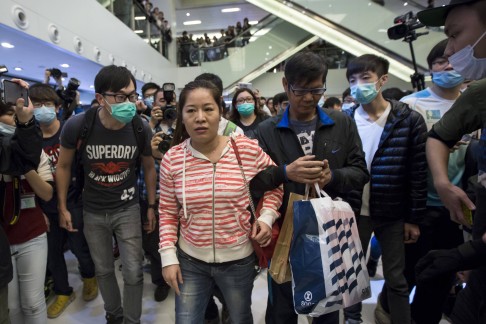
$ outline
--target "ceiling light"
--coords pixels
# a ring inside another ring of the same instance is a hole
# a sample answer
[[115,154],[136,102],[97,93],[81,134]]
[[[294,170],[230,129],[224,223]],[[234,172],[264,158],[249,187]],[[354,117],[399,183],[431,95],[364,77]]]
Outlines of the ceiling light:
[[187,25],[185,26],[192,25],[196,25],[201,24],[201,21],[199,20],[194,20],[192,21],[187,21],[183,22],[183,25]]
[[93,89],[94,87],[94,85],[90,85],[89,88]]
[[60,79],[63,81],[65,81],[65,78],[63,77]]
[[255,25],[258,24],[258,21],[256,20],[252,20],[254,21],[249,21],[250,26],[251,25]]
[[408,2],[406,2],[402,5],[407,6],[408,4]]
[[143,33],[143,30],[134,30],[134,33],[141,34]]
[[21,71],[24,70],[20,67],[15,67],[14,70],[17,71]]
[[185,14],[187,15],[185,16],[188,16],[189,18],[190,14],[189,12]]
[[68,68],[71,66],[69,64],[65,63],[59,65],[64,68]]
[[10,48],[8,49],[13,48],[15,47],[15,46],[7,42],[3,42],[2,41],[1,46],[5,48]]
[[223,13],[238,12],[240,11],[240,8],[224,8],[226,9],[222,9],[221,12]]
[[146,17],[144,16],[137,16],[133,18],[136,20],[146,20]]

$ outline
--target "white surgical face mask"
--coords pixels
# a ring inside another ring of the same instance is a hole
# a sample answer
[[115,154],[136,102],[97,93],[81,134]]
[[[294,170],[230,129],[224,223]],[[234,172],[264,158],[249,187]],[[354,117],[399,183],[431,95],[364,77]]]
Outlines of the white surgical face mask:
[[486,30],[473,45],[468,45],[451,56],[448,59],[453,68],[467,80],[478,80],[486,77],[486,58],[478,58],[474,57],[474,48],[481,40],[486,34]]

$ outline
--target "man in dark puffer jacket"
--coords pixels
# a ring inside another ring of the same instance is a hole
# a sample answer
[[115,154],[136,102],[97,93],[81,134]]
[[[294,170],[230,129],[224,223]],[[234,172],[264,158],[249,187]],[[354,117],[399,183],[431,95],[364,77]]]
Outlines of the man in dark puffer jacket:
[[[388,61],[378,56],[366,54],[357,58],[349,63],[346,75],[351,87],[351,94],[359,104],[346,112],[355,120],[363,145],[367,166],[371,176],[370,181],[363,190],[361,211],[358,226],[363,247],[365,252],[372,232],[374,232],[381,246],[383,253],[383,268],[385,283],[375,311],[376,323],[392,322],[398,324],[411,324],[408,285],[403,272],[405,268],[405,244],[416,242],[420,234],[419,224],[425,212],[427,187],[426,186],[427,172],[425,152],[426,125],[422,116],[409,108],[406,104],[392,100],[388,101],[383,98],[381,90],[388,79]],[[348,323],[359,323],[361,319],[360,313],[361,305],[354,305],[344,311]]]
[[4,324],[6,323],[10,323],[9,319],[8,308],[8,284],[12,279],[13,275],[12,270],[12,265],[10,251],[9,243],[6,235],[1,226],[0,227],[0,323]]

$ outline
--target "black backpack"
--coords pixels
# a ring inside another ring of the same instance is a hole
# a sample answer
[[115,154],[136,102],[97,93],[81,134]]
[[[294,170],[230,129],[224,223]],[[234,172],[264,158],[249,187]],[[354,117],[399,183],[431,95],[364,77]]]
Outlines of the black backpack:
[[[81,197],[84,186],[84,167],[82,159],[82,152],[85,150],[87,142],[93,128],[97,115],[98,109],[90,108],[84,114],[84,124],[79,133],[76,146],[76,152],[74,161],[75,165],[75,175],[72,179],[75,190],[75,199],[77,200]],[[145,146],[144,126],[142,118],[137,113],[132,120],[132,126],[135,136],[139,153],[137,160],[137,172],[140,168],[140,156],[144,150]]]

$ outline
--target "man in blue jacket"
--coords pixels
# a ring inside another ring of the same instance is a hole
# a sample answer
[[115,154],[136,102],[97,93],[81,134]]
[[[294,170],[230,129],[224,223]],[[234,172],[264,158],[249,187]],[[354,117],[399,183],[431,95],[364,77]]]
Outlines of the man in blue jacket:
[[[344,199],[348,199],[348,191],[361,190],[369,178],[359,137],[356,127],[352,120],[340,112],[320,109],[317,104],[324,93],[327,71],[325,60],[317,54],[309,52],[303,52],[297,54],[287,62],[282,82],[290,103],[282,114],[268,119],[261,123],[257,129],[257,138],[260,145],[278,166],[273,174],[275,185],[284,184],[284,197],[280,212],[284,217],[290,192],[304,194],[306,184],[318,183],[331,197],[339,196]],[[269,294],[266,313],[266,324],[297,324],[297,316],[294,310],[291,283],[278,284],[269,277]],[[336,311],[313,319],[315,323],[338,324],[340,312]],[[348,201],[353,206],[359,206],[359,201]]]
[[[427,187],[427,172],[425,152],[426,126],[423,117],[403,103],[392,100],[385,100],[381,90],[388,80],[389,61],[375,55],[365,54],[351,61],[348,65],[346,76],[350,84],[351,94],[359,104],[346,112],[355,120],[362,141],[367,165],[371,178],[364,188],[362,195],[362,202],[358,224],[363,249],[365,252],[373,231],[382,249],[382,259],[385,284],[377,303],[375,313],[376,323],[390,323],[401,324],[411,324],[408,284],[404,274],[405,264],[405,244],[416,242],[420,235],[419,225],[425,212]],[[360,307],[358,303],[344,312],[349,324],[360,323]]]

